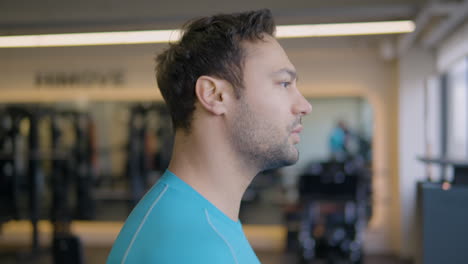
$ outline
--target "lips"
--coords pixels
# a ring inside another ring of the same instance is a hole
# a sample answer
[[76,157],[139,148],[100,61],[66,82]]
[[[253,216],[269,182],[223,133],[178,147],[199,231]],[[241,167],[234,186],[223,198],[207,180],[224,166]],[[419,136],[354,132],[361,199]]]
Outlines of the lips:
[[293,130],[292,131],[291,133],[297,133],[297,134],[301,133],[301,132],[303,129],[302,125],[301,125],[297,127]]
[[300,141],[300,134],[303,129],[302,125],[297,126],[295,129],[294,128],[291,132],[291,136],[294,144],[298,144]]

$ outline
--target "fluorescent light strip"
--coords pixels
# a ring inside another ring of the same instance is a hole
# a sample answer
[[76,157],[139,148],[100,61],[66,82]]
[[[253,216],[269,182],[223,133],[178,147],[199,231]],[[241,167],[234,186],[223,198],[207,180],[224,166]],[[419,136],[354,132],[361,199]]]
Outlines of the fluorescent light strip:
[[363,35],[386,34],[395,34],[412,32],[415,27],[414,23],[411,21],[389,21],[387,22],[371,22],[351,23],[329,24],[305,25],[298,25],[278,26],[276,36],[279,38],[290,38],[313,37],[338,36]]
[[[176,41],[180,38],[180,30],[155,30],[151,31],[102,32],[88,33],[53,34],[39,35],[9,36],[0,36],[0,48],[31,47],[47,47],[70,46],[105,45],[139,44],[148,43],[166,43]],[[388,22],[374,22],[352,23],[328,24],[306,25],[297,25],[277,26],[276,38],[293,38],[314,37],[337,36],[362,35],[383,34],[395,34],[412,32],[415,27],[413,21],[390,21]]]
[[25,47],[48,47],[71,46],[107,45],[137,44],[150,43],[165,43],[178,40],[180,32],[179,30],[154,30],[152,31],[138,31],[116,32],[77,33],[61,34],[34,35],[16,36],[0,36],[0,48]]

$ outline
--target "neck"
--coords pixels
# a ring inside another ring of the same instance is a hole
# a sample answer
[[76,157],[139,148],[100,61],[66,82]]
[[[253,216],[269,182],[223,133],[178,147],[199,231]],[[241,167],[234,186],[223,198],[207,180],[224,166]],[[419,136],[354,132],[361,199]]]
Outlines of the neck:
[[183,180],[234,221],[238,220],[240,205],[243,194],[252,180],[258,172],[251,166],[242,163],[227,142],[217,137],[209,137],[205,134],[192,131],[190,135],[186,135],[184,132],[178,131],[175,136],[174,146],[172,158],[168,169],[174,173]]

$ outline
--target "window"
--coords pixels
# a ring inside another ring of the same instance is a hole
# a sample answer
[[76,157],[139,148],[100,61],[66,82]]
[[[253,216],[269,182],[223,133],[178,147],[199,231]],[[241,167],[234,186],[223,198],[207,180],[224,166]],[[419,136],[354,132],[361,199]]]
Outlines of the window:
[[468,116],[467,94],[468,84],[467,80],[468,72],[468,67],[467,58],[451,66],[448,72],[447,88],[447,113],[448,117],[447,138],[447,156],[451,159],[464,159],[468,158],[468,140],[467,136],[468,132],[467,122]]

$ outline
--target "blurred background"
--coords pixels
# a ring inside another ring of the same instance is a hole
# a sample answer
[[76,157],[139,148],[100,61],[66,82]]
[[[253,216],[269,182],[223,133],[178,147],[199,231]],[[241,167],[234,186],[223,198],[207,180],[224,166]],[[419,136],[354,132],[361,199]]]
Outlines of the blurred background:
[[279,39],[300,74],[299,88],[313,106],[312,113],[303,119],[304,130],[299,146],[301,160],[295,165],[258,174],[244,195],[240,214],[246,235],[263,263],[466,263],[468,256],[468,1],[393,0],[263,1],[132,1],[4,1],[0,1],[0,263],[104,263],[115,238],[131,209],[167,168],[173,141],[170,120],[154,78],[154,57],[167,46],[168,40],[120,40],[115,43],[76,43],[90,35],[68,35],[53,44],[46,44],[61,37],[53,34],[138,31],[174,30],[191,18],[215,14],[266,8],[271,10],[278,25],[324,25],[336,23],[403,21],[410,27],[392,32],[389,24],[377,24],[377,32],[362,33],[370,24],[358,24],[359,32],[332,32],[319,36],[314,32],[288,39],[279,31]]

